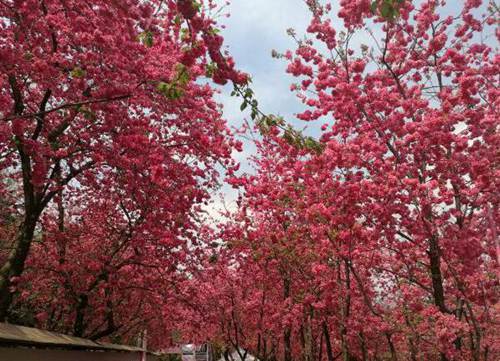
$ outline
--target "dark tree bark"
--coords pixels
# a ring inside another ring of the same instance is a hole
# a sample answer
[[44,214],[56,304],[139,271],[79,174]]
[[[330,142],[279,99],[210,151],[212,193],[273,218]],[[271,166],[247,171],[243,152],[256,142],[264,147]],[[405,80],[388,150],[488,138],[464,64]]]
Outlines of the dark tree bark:
[[37,222],[38,216],[32,214],[26,216],[24,221],[20,226],[17,238],[7,260],[0,270],[0,323],[6,320],[8,315],[8,311],[12,301],[11,282],[11,278],[20,276],[24,268],[25,261],[29,253],[30,248]]
[[[286,326],[284,332],[283,331],[284,351],[284,361],[292,361],[292,357],[291,336],[291,328],[290,326]],[[285,300],[289,298],[290,296],[291,288],[291,284],[290,280],[286,275],[283,280],[284,288],[284,293],[283,295]]]
[[323,321],[322,325],[323,333],[325,339],[326,349],[327,353],[328,361],[334,361],[335,359],[331,343],[330,336],[327,323],[325,322],[327,321]]

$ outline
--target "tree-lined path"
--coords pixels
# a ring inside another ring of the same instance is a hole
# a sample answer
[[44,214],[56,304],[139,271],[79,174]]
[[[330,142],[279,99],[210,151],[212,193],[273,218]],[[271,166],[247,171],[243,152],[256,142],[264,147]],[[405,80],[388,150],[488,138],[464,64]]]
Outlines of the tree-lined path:
[[[289,119],[264,112],[252,87],[252,76],[240,70],[224,43],[226,3],[210,0],[0,0],[0,320],[96,340],[135,344],[147,333],[149,346],[157,350],[184,343],[209,343],[216,356],[246,360],[248,354],[263,361],[364,360],[496,360],[500,357],[499,312],[499,123],[498,108],[500,57],[498,53],[500,7],[495,0],[368,0],[304,1],[311,21],[305,33],[288,30],[296,48],[272,52],[273,61],[286,62],[292,90],[304,110]],[[218,188],[230,185],[239,192],[238,203],[215,219],[207,216],[207,207]],[[228,90],[240,103],[244,128],[231,128],[215,95]],[[257,149],[242,169],[236,160],[237,151]],[[314,131],[298,131],[309,123]]]

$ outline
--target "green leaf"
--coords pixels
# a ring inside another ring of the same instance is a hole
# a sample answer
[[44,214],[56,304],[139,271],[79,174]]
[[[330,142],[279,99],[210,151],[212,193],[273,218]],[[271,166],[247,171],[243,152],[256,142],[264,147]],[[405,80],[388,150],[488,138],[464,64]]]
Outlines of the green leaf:
[[323,151],[323,144],[322,144],[312,137],[306,137],[304,141],[304,144],[307,149],[320,153]]
[[143,31],[139,36],[139,41],[144,45],[148,47],[149,47],[153,46],[154,42],[153,33],[149,31]]
[[378,7],[378,3],[377,1],[373,1],[371,4],[371,11],[374,15],[376,12]]
[[169,87],[169,84],[164,82],[159,82],[157,86],[157,89],[158,91],[163,93],[167,91]]
[[284,131],[283,138],[290,144],[295,144],[295,138],[292,131],[288,129]]
[[385,1],[381,6],[380,8],[381,16],[386,19],[392,19],[394,16],[394,8],[392,4],[387,1]]
[[210,28],[208,31],[209,34],[212,35],[216,35],[220,33],[220,30],[216,28]]
[[247,101],[245,101],[241,104],[240,109],[242,111],[243,111],[247,108],[248,104]]
[[176,82],[183,86],[187,85],[188,84],[190,80],[190,76],[188,70],[184,64],[178,63],[175,68],[177,72]]
[[168,95],[168,98],[173,100],[181,98],[184,94],[184,90],[176,87],[175,87],[173,88],[172,88]]
[[71,72],[71,76],[75,78],[81,78],[85,76],[85,71],[79,67],[75,67]]
[[184,94],[184,90],[176,85],[177,84],[172,84],[163,82],[159,82],[157,86],[157,90],[163,95],[169,99],[174,100],[181,98]]
[[190,33],[189,29],[186,28],[182,28],[181,31],[181,39],[184,40],[189,40],[190,38]]
[[[213,77],[214,74],[217,69],[217,64],[213,62],[207,64],[206,69],[206,76],[209,78]],[[234,90],[231,94],[231,96],[233,96],[235,95],[235,91]]]
[[202,6],[201,3],[197,2],[199,1],[193,0],[192,3],[193,7],[199,12],[200,11]]
[[78,109],[78,112],[83,114],[84,118],[88,120],[95,120],[96,118],[96,117],[95,113],[91,111],[91,110],[83,106]]

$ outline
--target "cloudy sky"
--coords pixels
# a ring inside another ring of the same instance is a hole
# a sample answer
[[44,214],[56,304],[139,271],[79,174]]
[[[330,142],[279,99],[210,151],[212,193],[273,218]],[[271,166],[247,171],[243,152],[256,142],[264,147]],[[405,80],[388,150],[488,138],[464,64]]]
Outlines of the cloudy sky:
[[[236,61],[237,68],[251,74],[253,81],[252,88],[255,92],[261,109],[266,113],[284,116],[286,120],[298,129],[302,129],[306,123],[295,120],[294,115],[304,108],[301,103],[289,89],[294,79],[286,74],[286,61],[273,59],[270,52],[274,49],[281,53],[288,49],[294,50],[297,46],[294,42],[286,33],[288,28],[293,28],[300,38],[304,35],[310,19],[310,13],[303,0],[231,0],[230,4],[224,11],[230,14],[229,18],[221,18],[217,20],[226,27],[223,31],[227,48]],[[226,87],[218,97],[219,102],[223,104],[225,117],[231,126],[241,126],[245,118],[250,119],[249,114],[240,112],[241,99],[230,96],[231,87]],[[224,204],[233,209],[238,193],[226,185],[221,190],[219,195],[215,195],[214,202],[208,209],[211,215],[218,219],[216,210],[222,208]],[[251,172],[250,162],[246,158],[255,153],[255,149],[250,142],[244,142],[244,151],[235,155],[236,159],[240,161],[242,171]],[[351,40],[352,49],[359,49],[362,44],[373,45],[366,32],[361,32]],[[457,15],[459,11],[456,0],[448,2],[442,15]],[[333,14],[337,14],[339,1],[333,1],[334,8],[332,12],[334,24],[337,30],[343,30],[342,22]],[[309,124],[308,133],[317,135],[321,132],[316,130],[321,124]],[[370,26],[376,37],[382,36],[379,26]],[[223,5],[226,0],[214,0]],[[417,6],[423,2],[420,0],[414,0]],[[484,39],[488,43],[492,39]],[[483,12],[484,8],[477,11]]]
[[[286,50],[295,48],[295,44],[286,33],[287,28],[293,28],[300,34],[304,33],[309,21],[309,11],[302,0],[233,0],[227,9],[230,14],[230,18],[223,18],[218,20],[227,27],[223,32],[226,44],[231,54],[235,59],[238,68],[249,73],[252,77],[253,83],[252,87],[255,91],[261,107],[268,113],[280,114],[286,116],[294,114],[301,107],[294,95],[288,90],[292,79],[285,73],[286,63],[282,60],[276,60],[271,57],[271,51],[275,49],[281,52]],[[221,98],[226,110],[226,116],[229,121],[233,122],[242,117],[239,108],[239,99],[231,99],[226,91]]]
[[[295,43],[286,33],[287,29],[292,28],[296,30],[298,34],[304,34],[310,19],[310,14],[303,0],[232,0],[231,4],[224,10],[231,15],[227,18],[222,17],[217,20],[226,27],[223,31],[225,43],[230,53],[236,60],[237,68],[250,74],[253,81],[252,87],[259,102],[259,106],[265,113],[285,116],[288,122],[293,122],[294,115],[302,109],[302,105],[289,89],[294,79],[286,74],[286,61],[271,58],[271,51],[274,49],[280,52],[295,48]],[[224,105],[224,115],[231,126],[240,127],[245,119],[250,120],[249,112],[240,112],[241,99],[229,96],[232,88],[228,85],[217,98]],[[221,208],[225,202],[227,207],[234,207],[234,202],[237,197],[237,192],[228,186],[223,186],[221,194],[215,195],[214,203],[209,207],[209,213],[217,219],[217,210]],[[241,163],[241,169],[246,172],[251,172],[251,167],[247,158],[256,152],[250,141],[244,141],[244,152],[235,154],[235,158]],[[304,124],[295,123],[303,128]]]

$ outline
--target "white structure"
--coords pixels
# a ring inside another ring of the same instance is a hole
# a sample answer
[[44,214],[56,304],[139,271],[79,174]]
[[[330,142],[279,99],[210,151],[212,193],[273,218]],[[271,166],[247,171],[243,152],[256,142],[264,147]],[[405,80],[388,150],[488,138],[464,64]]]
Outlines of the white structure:
[[182,361],[212,361],[212,356],[211,350],[209,344],[197,345],[192,344],[188,344],[181,347],[182,355]]
[[[229,354],[229,361],[255,361],[259,361],[257,358],[246,351],[240,348],[238,353],[236,350]],[[226,361],[226,360],[223,356],[222,358],[217,361]],[[242,358],[243,355],[244,356],[244,360]],[[241,353],[242,356],[240,356]]]

